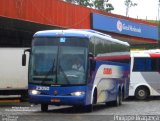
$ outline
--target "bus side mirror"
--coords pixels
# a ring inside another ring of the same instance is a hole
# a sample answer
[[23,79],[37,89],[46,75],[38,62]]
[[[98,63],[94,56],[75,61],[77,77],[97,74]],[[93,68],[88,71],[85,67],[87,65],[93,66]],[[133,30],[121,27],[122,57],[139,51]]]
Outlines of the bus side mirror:
[[90,63],[89,61],[90,65],[90,70],[91,72],[90,73],[94,71],[95,71],[96,67],[96,62],[93,54],[91,53],[90,52],[88,56],[89,58]]
[[96,61],[94,59],[90,59],[90,67],[91,71],[95,71],[96,65]]
[[30,49],[26,49],[25,51],[24,49],[24,52],[22,56],[22,66],[26,66],[26,54],[24,53],[29,52],[30,54]]
[[26,66],[26,55],[25,52],[22,56],[22,66]]

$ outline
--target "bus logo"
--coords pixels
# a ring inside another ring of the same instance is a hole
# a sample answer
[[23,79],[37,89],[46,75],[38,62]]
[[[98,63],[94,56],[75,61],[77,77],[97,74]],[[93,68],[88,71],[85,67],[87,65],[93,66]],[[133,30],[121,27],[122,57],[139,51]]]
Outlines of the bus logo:
[[111,75],[112,73],[112,68],[104,68],[103,73],[105,75]]
[[58,95],[58,91],[54,91],[54,94],[55,96]]

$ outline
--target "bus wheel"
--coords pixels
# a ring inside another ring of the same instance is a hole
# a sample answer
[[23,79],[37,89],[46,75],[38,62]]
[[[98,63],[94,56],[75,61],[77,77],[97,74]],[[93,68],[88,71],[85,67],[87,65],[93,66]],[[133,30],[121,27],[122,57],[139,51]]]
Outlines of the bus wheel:
[[48,110],[48,105],[46,104],[41,104],[41,111],[43,112],[47,112]]
[[122,96],[120,91],[119,91],[116,97],[116,99],[113,103],[114,106],[118,106],[122,104]]
[[97,90],[95,90],[93,95],[93,99],[92,104],[96,104],[97,102]]
[[135,92],[135,95],[136,99],[142,100],[147,99],[147,98],[149,95],[149,90],[145,87],[138,87]]
[[93,98],[92,103],[92,104],[85,106],[86,113],[87,112],[92,112],[93,110],[93,104],[96,104],[97,102],[97,90],[94,90]]
[[122,105],[123,96],[123,92],[119,91],[119,105]]

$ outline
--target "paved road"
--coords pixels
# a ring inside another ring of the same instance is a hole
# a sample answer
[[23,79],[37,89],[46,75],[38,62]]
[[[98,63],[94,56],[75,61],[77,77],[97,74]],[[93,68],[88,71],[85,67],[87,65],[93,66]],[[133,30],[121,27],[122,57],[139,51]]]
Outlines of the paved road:
[[[120,107],[106,106],[103,104],[101,104],[94,106],[94,111],[91,113],[86,113],[82,110],[67,106],[62,106],[58,107],[54,106],[49,106],[49,111],[45,113],[40,111],[40,105],[32,105],[28,103],[21,103],[5,104],[1,105],[0,112],[1,115],[0,120],[5,121],[52,121],[50,120],[59,121],[123,121],[128,120],[128,121],[141,119],[151,121],[155,120],[156,121],[160,121],[160,98],[155,98],[157,99],[151,99],[147,101],[139,101],[130,99],[124,102],[123,103]],[[147,115],[150,117],[143,117]],[[150,114],[151,115],[153,116],[151,118]]]

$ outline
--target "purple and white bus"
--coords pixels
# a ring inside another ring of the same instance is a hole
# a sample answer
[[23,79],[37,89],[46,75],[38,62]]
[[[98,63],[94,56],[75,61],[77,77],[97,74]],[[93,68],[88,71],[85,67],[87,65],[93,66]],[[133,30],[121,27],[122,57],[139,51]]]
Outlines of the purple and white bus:
[[[30,53],[29,70],[29,88],[28,86],[29,94],[29,99],[30,103],[41,104],[41,111],[48,111],[48,105],[55,105],[59,106],[61,105],[82,106],[87,112],[91,112],[93,109],[93,104],[102,103],[113,102],[113,104],[119,106],[122,102],[122,98],[127,96],[129,92],[125,92],[126,85],[129,80],[129,64],[116,63],[107,61],[95,60],[96,54],[110,52],[129,51],[129,43],[125,42],[115,39],[108,35],[92,30],[76,30],[70,29],[68,30],[49,30],[36,32],[33,37],[32,48],[24,51],[22,58],[22,63],[24,67],[25,63],[26,54],[27,50]],[[78,62],[82,65],[83,69],[73,68],[73,64]]]

